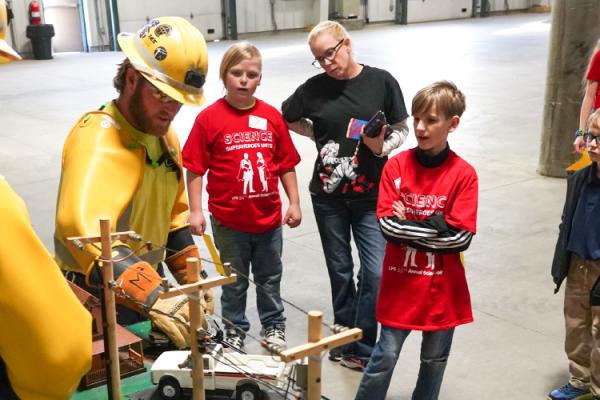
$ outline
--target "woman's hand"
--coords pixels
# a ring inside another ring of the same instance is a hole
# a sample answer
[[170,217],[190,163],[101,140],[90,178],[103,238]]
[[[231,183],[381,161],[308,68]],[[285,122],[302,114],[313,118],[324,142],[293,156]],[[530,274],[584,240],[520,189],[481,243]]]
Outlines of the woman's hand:
[[361,133],[364,144],[376,155],[380,155],[383,149],[384,139],[384,135],[389,126],[386,124],[381,127],[379,134],[375,137],[371,138]]

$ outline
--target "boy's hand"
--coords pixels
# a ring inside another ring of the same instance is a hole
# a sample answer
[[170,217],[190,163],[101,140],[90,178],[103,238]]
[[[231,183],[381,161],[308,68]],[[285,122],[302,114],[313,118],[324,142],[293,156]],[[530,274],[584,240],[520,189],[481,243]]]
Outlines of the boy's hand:
[[398,217],[401,220],[406,220],[405,211],[405,207],[402,202],[398,200],[393,203],[392,206],[394,216]]
[[299,205],[293,204],[289,206],[287,211],[283,219],[283,225],[287,225],[291,228],[294,228],[300,225],[302,217],[301,211]]
[[191,234],[200,236],[203,235],[206,228],[206,221],[202,211],[198,211],[196,212],[191,212],[188,221],[190,225]]
[[581,154],[582,154],[585,149],[585,141],[583,136],[577,136],[573,143],[573,148],[574,152]]
[[375,137],[371,138],[361,133],[362,139],[365,145],[376,155],[382,154],[384,139],[384,135],[389,125],[386,124],[381,127],[379,134]]

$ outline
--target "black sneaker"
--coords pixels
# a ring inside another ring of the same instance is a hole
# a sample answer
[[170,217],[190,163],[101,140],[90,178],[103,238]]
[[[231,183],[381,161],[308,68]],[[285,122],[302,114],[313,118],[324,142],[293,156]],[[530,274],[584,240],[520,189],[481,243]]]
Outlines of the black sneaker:
[[237,330],[232,328],[228,328],[227,330],[226,328],[224,343],[228,346],[233,348],[237,350],[242,350],[244,346],[244,339]]
[[265,337],[265,338],[268,343],[277,345],[284,349],[287,347],[285,336],[285,329],[279,326],[271,326],[262,330],[261,335]]

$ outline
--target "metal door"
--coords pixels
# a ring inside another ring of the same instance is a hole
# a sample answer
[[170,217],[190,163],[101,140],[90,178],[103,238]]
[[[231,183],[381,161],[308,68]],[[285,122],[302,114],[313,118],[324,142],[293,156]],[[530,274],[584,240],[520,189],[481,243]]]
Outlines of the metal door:
[[79,5],[78,0],[46,0],[43,2],[44,8],[44,13],[45,23],[53,24],[55,32],[55,36],[52,40],[54,52],[80,52],[84,50],[83,45],[83,39],[81,29],[81,23]]

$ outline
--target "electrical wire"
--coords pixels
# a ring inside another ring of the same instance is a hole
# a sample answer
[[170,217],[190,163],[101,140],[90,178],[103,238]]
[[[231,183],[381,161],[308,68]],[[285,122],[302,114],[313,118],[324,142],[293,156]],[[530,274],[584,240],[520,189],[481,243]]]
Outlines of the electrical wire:
[[[158,309],[153,308],[127,294],[115,281],[110,281],[107,286],[119,296],[128,300],[141,307],[147,313],[153,312],[165,316],[190,329],[191,327],[189,323],[176,316]],[[228,365],[250,379],[270,388],[277,393],[285,400],[289,394],[290,382],[293,382],[293,389],[296,388],[297,381],[291,377],[295,364],[292,367],[287,377],[288,384],[286,390],[249,374],[223,355],[221,361],[225,360],[224,364]],[[218,317],[228,325],[228,329],[233,329],[247,337],[259,343],[271,353],[273,357],[279,353],[273,351],[274,347],[270,346],[265,346],[266,341],[258,338],[246,332],[224,317],[213,312]],[[270,296],[277,295],[282,301],[304,314],[308,316],[308,311],[281,297],[278,293],[274,293],[262,285],[257,283],[248,276],[233,268],[232,269],[239,275],[256,286],[264,290],[266,294]],[[139,253],[145,248],[153,249],[153,248],[176,252],[176,250],[170,249],[165,246],[155,246],[150,242],[146,242],[145,244],[128,255],[116,260],[109,260],[113,262],[123,261]],[[204,299],[200,296],[189,294],[184,292],[176,286],[170,289],[178,291],[189,299],[200,302]],[[348,329],[335,324],[331,325],[323,321],[322,324],[334,332],[337,332]],[[224,263],[219,263],[212,260],[200,257],[200,260],[214,265],[224,267]],[[227,343],[224,344],[240,353],[244,353],[242,349],[239,349]],[[97,261],[104,262],[110,261],[97,255]],[[78,249],[94,254],[83,246]],[[102,250],[97,245],[92,243],[91,245],[98,250]],[[323,359],[325,352],[321,352],[320,359]],[[330,400],[322,394],[321,398],[325,400]],[[297,399],[294,394],[292,399]],[[279,351],[283,349],[279,347]]]

